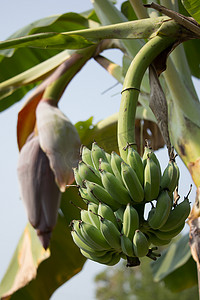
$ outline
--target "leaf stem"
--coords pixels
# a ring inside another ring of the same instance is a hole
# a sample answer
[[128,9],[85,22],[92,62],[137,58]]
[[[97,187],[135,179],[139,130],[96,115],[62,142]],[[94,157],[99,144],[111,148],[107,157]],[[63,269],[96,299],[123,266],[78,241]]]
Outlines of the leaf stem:
[[140,91],[140,87],[143,76],[147,68],[156,57],[165,49],[174,42],[174,39],[167,37],[167,38],[158,35],[147,42],[143,47],[137,54],[130,65],[125,78],[122,92],[121,103],[119,112],[118,129],[118,144],[121,157],[126,161],[126,153],[123,149],[126,147],[127,143],[132,144],[136,150],[135,139],[135,128],[134,130],[136,108]]

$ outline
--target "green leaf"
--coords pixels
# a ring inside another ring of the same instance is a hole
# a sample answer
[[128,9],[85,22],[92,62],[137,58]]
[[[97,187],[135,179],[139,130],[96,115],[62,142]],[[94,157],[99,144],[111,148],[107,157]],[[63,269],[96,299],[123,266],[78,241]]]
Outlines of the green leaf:
[[57,288],[76,274],[81,271],[82,268],[86,259],[81,254],[78,247],[73,242],[70,232],[69,224],[71,220],[75,218],[80,219],[80,211],[69,202],[71,199],[77,206],[83,206],[84,204],[78,195],[77,188],[70,187],[62,196],[62,202],[61,207],[66,214],[59,213],[57,224],[53,232],[50,246],[50,250],[44,251],[39,241],[35,231],[28,223],[18,245],[8,269],[0,285],[0,296],[11,294],[14,293],[11,298],[14,299],[29,299],[36,300],[41,299],[48,300],[53,293]]
[[[41,49],[24,47],[24,48],[4,50],[0,51],[0,69],[5,71],[0,72],[0,82],[3,82],[19,74],[24,72],[33,67],[58,54],[62,50],[45,49]],[[88,19],[90,18],[88,13],[86,13],[85,17],[81,15],[73,13],[66,13],[66,14],[49,17],[39,20],[30,24],[14,33],[10,38],[17,38],[31,34],[35,34],[45,32],[62,32],[65,30],[77,30],[84,29],[90,27],[97,27],[98,23]],[[2,111],[21,99],[26,93],[36,85],[36,83],[33,83],[16,91],[11,95],[7,97],[5,102],[1,102],[1,106],[0,111]],[[53,61],[59,60],[59,56],[54,59],[48,63],[52,64],[52,69],[55,67]]]
[[[155,35],[156,35],[163,22],[170,19],[167,17],[157,17],[159,18],[146,19],[122,23],[118,24],[114,24],[93,29],[78,30],[71,32],[67,32],[57,33],[53,32],[45,33],[39,33],[18,38],[8,40],[0,43],[0,49],[14,48],[29,47],[45,49],[80,49],[101,41],[103,39],[133,39],[150,38]],[[176,28],[172,25],[172,33],[169,29],[169,35],[174,34],[176,35],[178,27]],[[169,21],[168,23],[174,21]]]
[[199,0],[182,0],[182,2],[186,9],[195,20],[200,24],[200,4]]
[[194,261],[191,256],[191,253],[189,245],[189,237],[187,233],[186,235],[182,236],[178,241],[171,244],[168,249],[164,250],[160,258],[156,262],[152,263],[152,268],[154,279],[156,282],[164,280],[166,284],[171,290],[175,291],[179,291],[185,288],[191,287],[197,283],[196,263]]

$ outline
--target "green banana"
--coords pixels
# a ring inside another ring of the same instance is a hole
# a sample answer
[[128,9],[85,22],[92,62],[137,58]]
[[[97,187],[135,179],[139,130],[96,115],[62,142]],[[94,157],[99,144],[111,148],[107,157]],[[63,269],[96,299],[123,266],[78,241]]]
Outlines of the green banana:
[[118,154],[113,151],[111,154],[111,167],[114,174],[119,181],[124,184],[121,176],[121,164],[123,161],[123,160]]
[[157,166],[157,165],[151,157],[147,157],[146,165],[144,171],[144,193],[145,201],[148,202],[154,200],[158,197],[160,188],[160,172]]
[[120,261],[121,257],[122,256],[118,253],[113,253],[112,256],[111,260],[107,263],[108,266],[112,266],[116,264]]
[[100,256],[100,257],[95,254],[91,253],[89,253],[81,249],[80,250],[80,251],[84,257],[85,256],[88,260],[89,259],[102,264],[106,264],[106,265],[111,261],[113,253],[110,251],[105,254],[102,256]]
[[121,173],[122,179],[127,190],[128,190],[129,194],[134,202],[142,202],[144,198],[144,191],[142,186],[134,170],[128,165],[124,162],[122,162],[121,165]]
[[93,225],[98,229],[100,229],[100,221],[98,215],[98,205],[91,202],[89,203],[88,204],[88,214],[92,224]]
[[98,255],[96,256],[101,256],[105,254],[108,251],[106,250],[101,250],[99,251],[95,250],[87,245],[84,241],[77,233],[77,232],[72,230],[71,233],[74,243],[81,249],[89,253],[92,253]]
[[104,187],[109,194],[110,194],[112,198],[120,204],[122,205],[126,205],[127,203],[131,202],[131,197],[130,197],[128,192],[124,186],[121,183],[114,175],[110,173],[105,171],[101,171],[100,173],[102,182]]
[[87,180],[93,182],[95,182],[101,185],[101,181],[100,177],[99,172],[98,172],[93,168],[90,166],[86,164],[82,161],[79,161],[78,166],[78,173],[80,177],[83,180],[81,181]]
[[164,240],[157,237],[154,233],[150,232],[148,232],[147,235],[149,236],[149,240],[151,243],[152,244],[156,246],[161,246],[169,244],[171,242],[171,238]]
[[80,229],[81,229],[81,233],[84,239],[85,240],[92,245],[91,247],[98,250],[108,250],[111,248],[104,237],[101,233],[101,231],[99,230],[94,226],[90,224],[84,223],[86,222],[81,222]]
[[179,226],[179,227],[169,231],[163,232],[164,231],[157,230],[153,231],[153,229],[151,232],[156,235],[159,239],[164,240],[166,240],[171,239],[179,234],[183,229],[185,225],[185,221],[184,223]]
[[93,225],[91,221],[89,216],[89,212],[86,210],[82,209],[81,212],[81,220],[86,223],[91,224]]
[[118,229],[118,225],[117,220],[113,211],[109,206],[105,204],[100,202],[99,204],[98,211],[98,215],[101,216],[101,217],[111,221]]
[[100,157],[99,164],[99,168],[100,170],[104,170],[113,174],[113,172],[110,164],[106,161],[105,161],[101,158]]
[[111,155],[110,154],[106,152],[105,154],[107,159],[108,163],[111,164]]
[[169,193],[172,193],[175,189],[178,184],[179,176],[179,172],[177,164],[172,160],[170,160],[162,175],[160,184],[161,190],[165,189],[169,191]]
[[176,229],[184,223],[184,222],[187,218],[190,212],[190,203],[188,198],[186,196],[184,200],[180,204],[176,205],[174,209],[172,210],[171,211],[167,220],[165,224],[160,228],[158,229],[161,231],[168,231]]
[[83,182],[78,172],[78,168],[76,167],[77,168],[73,168],[74,176],[76,182],[78,186],[83,187],[84,187]]
[[115,215],[117,219],[121,221],[122,224],[123,220],[123,217],[125,208],[124,208],[122,205],[119,209],[114,212]]
[[86,203],[90,202],[94,203],[98,205],[99,201],[91,194],[87,193],[89,192],[89,189],[85,188],[81,188],[80,186],[79,191],[79,193],[81,197]]
[[157,199],[156,207],[153,214],[150,216],[149,214],[148,221],[148,222],[151,228],[156,229],[158,229],[162,227],[166,222],[169,216],[171,209],[171,199],[167,191],[165,190],[163,190],[159,195]]
[[100,229],[102,234],[107,242],[110,246],[112,248],[119,252],[121,251],[121,244],[120,233],[116,226],[109,220],[102,218],[100,218]]
[[98,146],[96,142],[93,142],[92,144],[91,155],[93,164],[96,170],[99,170],[99,160],[100,158],[104,160],[105,162],[109,162],[107,160],[106,153],[103,149]]
[[133,244],[131,240],[126,236],[122,234],[121,237],[121,248],[124,254],[130,257],[132,257],[136,256],[133,249]]
[[152,150],[151,148],[147,147],[145,147],[144,152],[142,159],[143,164],[144,168],[145,168],[147,161],[148,156],[150,158],[154,161],[157,166],[159,170],[160,178],[161,176],[161,167],[156,155],[155,154]]
[[128,150],[127,161],[130,166],[135,172],[142,186],[143,186],[144,182],[144,167],[142,161],[142,160],[139,154],[136,150],[131,147],[129,147]]
[[124,211],[123,218],[123,222],[122,233],[132,241],[135,231],[135,230],[139,229],[139,216],[137,210],[132,206],[128,203],[125,210]]
[[83,146],[81,150],[81,158],[83,162],[90,166],[94,168],[94,163],[93,165],[91,154],[91,150],[90,150],[85,146]]
[[112,196],[101,186],[93,182],[85,181],[86,187],[87,185],[87,190],[89,190],[89,195],[93,196],[97,201],[97,205],[100,202],[102,202],[106,204],[111,207],[114,211],[118,209],[120,206],[120,204],[112,198]]
[[133,239],[133,246],[134,252],[137,257],[141,257],[146,256],[149,251],[149,243],[145,235],[140,230],[136,230]]

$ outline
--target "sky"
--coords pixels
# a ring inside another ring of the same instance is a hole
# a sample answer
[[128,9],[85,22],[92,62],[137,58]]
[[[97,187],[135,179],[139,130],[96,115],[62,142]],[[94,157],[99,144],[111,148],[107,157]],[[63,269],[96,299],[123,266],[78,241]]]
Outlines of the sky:
[[[27,222],[27,218],[23,204],[20,198],[16,169],[17,169],[18,151],[16,137],[16,132],[17,114],[27,97],[0,114],[0,136],[1,140],[0,157],[0,234],[1,241],[0,256],[0,280],[2,279],[20,237]],[[90,61],[72,81],[64,94],[60,104],[60,108],[69,118],[74,123],[81,120],[86,120],[93,115],[95,123],[119,110],[120,100],[121,85],[118,85],[105,94],[103,92],[116,84],[116,80],[114,79],[94,61]],[[90,9],[92,6],[89,0],[75,0],[71,1],[57,0],[29,0],[7,1],[1,0],[0,21],[0,40],[3,40],[20,28],[38,19],[48,16],[72,11],[75,12],[81,12]],[[91,300],[95,299],[95,288],[93,280],[94,276],[105,268],[104,266],[91,261],[87,261],[82,272],[75,276],[55,292],[51,299],[55,300],[74,299],[84,299]],[[181,175],[179,192],[182,196],[186,195],[192,182],[191,178],[186,168],[178,157],[177,162],[181,170]],[[160,162],[162,159],[162,169],[167,165],[168,161],[167,152],[165,148],[157,152]],[[120,51],[116,50],[111,52],[107,51],[107,56],[115,60],[116,62],[121,63]],[[192,203],[195,196],[195,188],[193,187],[191,197]],[[200,93],[199,82],[195,81],[199,95]],[[118,5],[123,2],[118,0]]]

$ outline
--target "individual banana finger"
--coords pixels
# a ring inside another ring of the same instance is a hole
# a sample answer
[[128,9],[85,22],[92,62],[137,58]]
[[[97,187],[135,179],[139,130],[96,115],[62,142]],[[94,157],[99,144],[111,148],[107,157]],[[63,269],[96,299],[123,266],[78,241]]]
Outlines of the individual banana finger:
[[87,187],[88,192],[91,197],[95,198],[97,202],[97,203],[102,202],[106,204],[111,207],[114,211],[118,209],[120,206],[120,204],[112,198],[112,197],[105,189],[105,188],[93,182],[85,181],[85,184]]
[[88,202],[90,202],[94,203],[98,205],[99,201],[90,193],[90,190],[86,188],[81,188],[80,186],[79,190],[79,194],[84,201],[88,204]]
[[84,187],[83,182],[78,172],[78,168],[76,167],[77,168],[73,168],[74,176],[76,182],[78,186],[83,187]]
[[99,164],[99,170],[104,170],[113,174],[113,172],[110,164],[106,161],[105,161],[101,158],[100,157]]
[[167,240],[160,239],[154,234],[152,232],[148,232],[147,234],[149,238],[150,243],[156,246],[161,246],[169,244],[171,241],[171,239],[165,239]]
[[130,257],[132,257],[136,256],[133,249],[133,244],[132,240],[131,240],[126,236],[122,234],[121,237],[121,248],[124,254]]
[[113,151],[111,154],[111,164],[112,170],[117,179],[123,184],[124,184],[121,176],[121,163],[124,162],[122,158],[116,153]]
[[124,211],[123,218],[123,222],[122,233],[132,241],[135,231],[135,230],[139,229],[139,216],[137,210],[132,206],[128,203],[125,210]]
[[130,166],[135,172],[139,180],[141,185],[143,186],[144,182],[144,168],[141,157],[140,156],[138,152],[131,147],[129,147],[128,150],[127,161]]
[[94,166],[96,170],[99,170],[99,160],[102,159],[104,160],[102,161],[108,162],[106,155],[106,153],[103,149],[98,146],[96,142],[93,142],[91,152],[92,161]]
[[131,198],[128,192],[124,186],[121,183],[114,175],[110,173],[105,171],[100,171],[102,183],[107,192],[109,193],[112,198],[120,204],[122,205],[126,205],[127,203],[131,202]]
[[99,230],[94,226],[93,225],[82,222],[80,227],[81,229],[81,233],[84,239],[88,241],[92,246],[91,247],[98,250],[108,250],[111,248],[104,237],[101,233],[101,231]]
[[95,169],[90,166],[86,164],[82,161],[79,161],[78,166],[78,173],[82,181],[87,180],[93,182],[95,182],[101,185],[102,185],[99,173]]
[[164,231],[168,231],[173,230],[177,228],[182,225],[189,215],[190,211],[190,203],[188,198],[186,196],[184,200],[180,204],[176,205],[174,209],[170,211],[169,217],[168,218],[164,225],[160,228],[159,229],[159,230]]
[[161,190],[165,189],[169,191],[169,193],[173,193],[173,192],[178,184],[179,176],[179,172],[177,164],[172,160],[170,160],[162,175],[160,184]]
[[100,256],[100,257],[92,253],[87,252],[81,249],[80,250],[81,252],[83,256],[84,256],[89,259],[102,264],[106,264],[106,265],[111,261],[113,253],[110,251],[105,254],[102,256]]
[[150,216],[149,214],[148,221],[148,222],[151,228],[156,229],[158,229],[162,227],[166,222],[169,216],[171,209],[171,199],[167,191],[165,190],[163,190],[159,195],[157,199],[156,206],[156,207],[153,214]]
[[178,227],[178,228],[168,231],[162,232],[164,231],[157,230],[151,232],[154,233],[158,238],[162,240],[166,240],[171,239],[179,234],[183,229],[185,225],[185,222]]
[[160,188],[160,172],[157,166],[157,165],[152,158],[148,157],[147,156],[146,165],[144,171],[144,193],[145,201],[148,202],[154,200],[158,197]]
[[90,166],[94,168],[94,163],[93,165],[91,154],[91,150],[86,147],[87,146],[82,146],[81,151],[81,158],[83,162]]
[[123,162],[121,164],[121,173],[122,179],[126,188],[128,191],[133,201],[138,203],[143,201],[144,197],[144,191],[142,186],[134,170],[130,166]]
[[161,177],[161,167],[159,161],[157,157],[150,147],[146,146],[148,147],[145,147],[144,152],[142,159],[143,164],[144,168],[145,168],[147,161],[148,156],[150,158],[154,161],[157,166],[159,170],[159,177]]
[[146,256],[149,250],[149,243],[145,235],[140,230],[136,230],[133,239],[133,246],[134,252],[137,257],[141,257]]
[[98,215],[101,216],[101,217],[111,221],[118,229],[118,225],[117,220],[113,211],[109,206],[105,204],[100,202],[98,208]]
[[112,249],[114,249],[119,252],[121,251],[121,244],[120,233],[116,226],[109,220],[102,218],[100,220],[100,226],[101,232],[105,239]]
[[98,229],[100,229],[100,221],[98,215],[98,205],[91,202],[89,203],[88,204],[88,214],[92,224],[93,225]]

